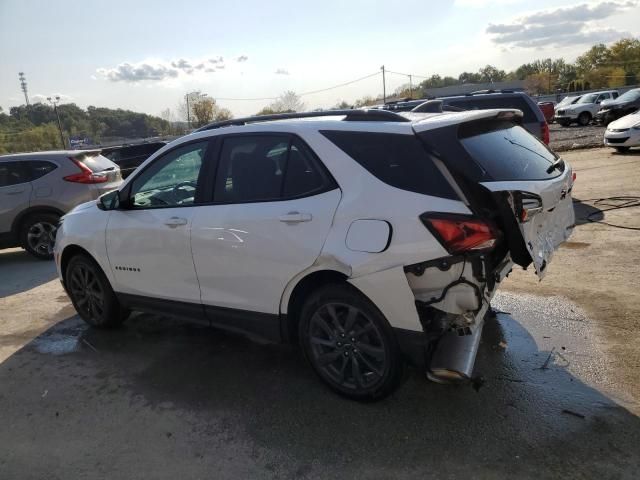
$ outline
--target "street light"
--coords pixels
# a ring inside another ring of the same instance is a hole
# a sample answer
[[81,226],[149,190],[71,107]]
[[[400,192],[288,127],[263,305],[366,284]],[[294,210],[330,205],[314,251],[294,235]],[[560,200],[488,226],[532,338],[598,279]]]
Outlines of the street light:
[[60,96],[56,95],[55,97],[47,97],[47,99],[53,106],[54,110],[57,120],[62,146],[63,150],[65,147],[65,143],[61,124],[57,108],[57,104],[58,104],[60,100]]

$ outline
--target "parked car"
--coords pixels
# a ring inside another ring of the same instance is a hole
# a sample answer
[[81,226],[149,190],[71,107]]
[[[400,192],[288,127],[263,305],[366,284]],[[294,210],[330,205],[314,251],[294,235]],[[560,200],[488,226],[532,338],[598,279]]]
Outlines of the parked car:
[[298,343],[317,375],[335,391],[355,399],[378,399],[396,389],[406,360],[423,368],[434,381],[464,381],[470,379],[489,301],[514,264],[530,266],[543,278],[554,250],[570,235],[574,220],[571,192],[573,179],[571,167],[521,126],[522,114],[517,110],[483,110],[436,114],[398,113],[379,110],[347,110],[297,114],[283,114],[219,122],[172,142],[149,158],[119,189],[80,206],[63,217],[55,245],[56,266],[61,279],[79,315],[93,327],[113,327],[124,321],[132,310],[167,313],[275,341]]
[[613,147],[619,152],[623,153],[627,151],[632,147],[640,146],[640,109],[634,113],[627,115],[612,122],[608,125],[604,135],[604,142],[605,146]]
[[[463,95],[436,98],[442,101],[444,107],[451,107],[456,109],[469,110],[504,108],[517,109],[523,111],[523,126],[532,134],[547,144],[549,143],[549,127],[544,115],[536,103],[524,92],[484,90]],[[381,108],[393,111],[411,111],[430,99],[422,99],[397,102],[385,105]]]
[[580,95],[576,96],[567,96],[563,98],[560,102],[555,105],[554,110],[554,116],[553,120],[555,123],[555,116],[557,111],[571,105],[575,104],[581,97]]
[[54,240],[59,218],[78,204],[97,198],[104,193],[119,187],[122,181],[119,169],[116,165],[101,155],[99,151],[83,151],[75,150],[4,155],[0,157],[0,248],[22,247],[38,259],[51,259]]
[[593,119],[600,108],[600,104],[604,101],[614,99],[618,97],[618,92],[614,90],[586,94],[581,96],[575,103],[556,109],[555,121],[562,126],[567,127],[573,123],[577,123],[582,126],[588,125]]
[[125,145],[113,146],[102,148],[102,155],[108,158],[119,166],[121,171],[122,177],[126,178],[141,164],[151,155],[161,148],[165,146],[167,142],[161,141],[156,142],[149,142],[132,145]]
[[636,88],[628,91],[621,95],[616,100],[606,104],[596,115],[595,120],[599,123],[606,125],[619,118],[623,117],[640,109],[640,88]]
[[537,104],[544,116],[547,123],[551,123],[553,121],[555,112],[555,106],[553,102],[538,102]]

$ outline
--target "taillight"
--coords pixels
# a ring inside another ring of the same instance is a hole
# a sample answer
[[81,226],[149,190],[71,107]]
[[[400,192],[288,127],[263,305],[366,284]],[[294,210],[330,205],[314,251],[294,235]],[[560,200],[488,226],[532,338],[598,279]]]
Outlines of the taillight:
[[93,184],[104,183],[108,181],[108,174],[104,172],[95,173],[80,161],[74,158],[70,157],[70,159],[74,164],[80,168],[81,172],[63,177],[64,180],[70,182],[88,184]]
[[499,237],[499,232],[494,226],[487,222],[469,216],[452,214],[438,214],[426,213],[419,216],[422,222],[440,242],[450,254],[457,254],[470,251],[477,251],[490,249],[494,247]]
[[541,125],[541,130],[542,140],[547,146],[550,142],[550,131],[548,123],[546,121],[542,121],[540,125]]

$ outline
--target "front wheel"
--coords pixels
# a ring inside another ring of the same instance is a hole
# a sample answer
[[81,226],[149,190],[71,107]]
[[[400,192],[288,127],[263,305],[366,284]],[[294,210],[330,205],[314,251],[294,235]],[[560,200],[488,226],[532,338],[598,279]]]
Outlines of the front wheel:
[[366,401],[381,399],[394,391],[401,380],[404,366],[393,330],[385,318],[372,302],[353,287],[347,284],[325,286],[310,297],[302,309],[299,332],[300,342],[306,357],[317,374],[329,387],[338,393],[355,400]]
[[107,328],[118,326],[127,318],[128,312],[122,308],[106,277],[99,266],[91,259],[84,255],[76,255],[69,262],[65,275],[65,285],[76,311],[85,322],[94,327]]
[[578,121],[579,125],[583,126],[587,126],[591,121],[592,118],[590,113],[586,112],[582,112],[578,117]]

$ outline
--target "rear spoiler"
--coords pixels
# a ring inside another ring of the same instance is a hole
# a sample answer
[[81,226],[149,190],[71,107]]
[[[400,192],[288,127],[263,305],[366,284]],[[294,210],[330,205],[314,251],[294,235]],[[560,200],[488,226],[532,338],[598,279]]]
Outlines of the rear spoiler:
[[523,111],[516,109],[490,109],[486,110],[468,110],[460,112],[453,112],[442,115],[424,116],[423,114],[410,112],[406,116],[414,121],[413,128],[415,132],[419,132],[452,125],[485,120],[509,120],[517,123],[521,123],[523,118]]
[[69,158],[80,160],[85,156],[95,156],[100,155],[102,150],[100,149],[95,149],[93,150],[82,150],[74,151],[73,154]]

